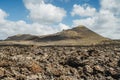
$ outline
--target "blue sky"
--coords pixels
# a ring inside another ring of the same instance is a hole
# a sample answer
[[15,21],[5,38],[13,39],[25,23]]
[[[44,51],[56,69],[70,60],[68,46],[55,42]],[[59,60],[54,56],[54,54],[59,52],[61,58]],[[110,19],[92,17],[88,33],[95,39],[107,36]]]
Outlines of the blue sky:
[[106,37],[112,38],[115,39],[119,39],[120,37],[118,34],[120,33],[120,26],[119,28],[120,22],[120,8],[119,10],[120,4],[120,0],[0,0],[0,39],[4,39],[10,36],[18,34],[28,34],[39,35],[50,34],[55,33],[64,29],[68,29],[79,25],[84,25],[90,29]]
[[[25,20],[26,22],[30,22],[30,21],[27,17],[27,16],[29,13],[30,12],[26,9],[22,0],[0,0],[0,8],[2,9],[10,15],[6,18],[9,20],[14,21]],[[71,17],[70,13],[72,10],[72,8],[74,4],[79,4],[77,5],[81,4],[79,5],[85,4],[89,4],[97,9],[99,9],[99,4],[100,6],[99,1],[100,0],[73,0],[69,1],[59,0],[55,0],[53,1],[45,1],[46,3],[50,3],[56,6],[63,8],[67,11],[67,16],[63,19],[63,23],[70,25],[72,25],[72,19],[74,19],[78,17],[79,16],[75,17]]]
[[0,8],[2,9],[10,15],[6,18],[9,20],[15,21],[22,20],[29,20],[25,17],[28,15],[28,10],[26,9],[22,0],[0,0]]
[[97,9],[99,9],[100,6],[99,1],[100,0],[71,0],[70,2],[70,0],[66,2],[64,1],[59,0],[55,0],[55,1],[50,2],[55,5],[63,8],[67,11],[67,15],[63,21],[65,24],[72,25],[72,20],[76,18],[78,18],[78,16],[74,17],[73,16],[72,18],[70,13],[72,10],[73,5],[76,4],[80,5],[85,4],[89,4]]

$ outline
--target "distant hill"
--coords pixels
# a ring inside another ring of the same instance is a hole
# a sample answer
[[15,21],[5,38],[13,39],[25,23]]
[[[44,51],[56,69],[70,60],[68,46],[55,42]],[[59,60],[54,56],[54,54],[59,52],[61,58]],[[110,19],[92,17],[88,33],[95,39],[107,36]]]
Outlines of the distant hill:
[[84,26],[80,25],[81,26],[78,26],[74,28],[66,30],[64,30],[55,34],[48,35],[42,36],[36,36],[27,34],[19,35],[12,36],[7,38],[6,41],[28,41],[39,42],[48,44],[53,45],[87,45],[101,43],[99,42],[107,40],[109,39],[105,38],[98,34],[92,31]]
[[27,34],[19,34],[17,35],[8,37],[6,40],[7,41],[18,41],[25,40],[23,41],[28,40],[32,40],[38,38],[38,36]]

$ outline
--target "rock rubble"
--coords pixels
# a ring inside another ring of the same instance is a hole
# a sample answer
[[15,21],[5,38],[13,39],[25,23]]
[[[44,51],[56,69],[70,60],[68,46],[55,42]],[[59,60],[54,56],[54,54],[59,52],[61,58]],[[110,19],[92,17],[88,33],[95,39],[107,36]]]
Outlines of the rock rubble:
[[120,46],[118,45],[106,45],[108,46],[103,45],[103,46],[79,46],[68,46],[64,47],[50,46],[43,47],[37,46],[0,46],[0,80],[120,80]]

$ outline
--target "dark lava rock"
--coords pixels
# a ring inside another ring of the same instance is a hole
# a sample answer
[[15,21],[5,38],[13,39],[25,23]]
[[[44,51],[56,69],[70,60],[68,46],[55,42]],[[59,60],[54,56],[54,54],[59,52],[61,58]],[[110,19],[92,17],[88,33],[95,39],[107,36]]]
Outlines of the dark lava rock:
[[34,46],[1,46],[0,49],[0,80],[120,80],[120,53],[118,50],[120,49],[120,45],[101,45],[97,46],[80,46],[82,47],[76,46],[77,47],[71,46],[73,47],[68,46],[60,47],[55,46],[49,47],[51,46],[46,47]]
[[118,62],[118,66],[120,67],[120,59]]
[[82,67],[86,65],[85,64],[80,62],[81,61],[76,58],[71,57],[69,58],[68,58],[65,64],[70,66],[74,68]]

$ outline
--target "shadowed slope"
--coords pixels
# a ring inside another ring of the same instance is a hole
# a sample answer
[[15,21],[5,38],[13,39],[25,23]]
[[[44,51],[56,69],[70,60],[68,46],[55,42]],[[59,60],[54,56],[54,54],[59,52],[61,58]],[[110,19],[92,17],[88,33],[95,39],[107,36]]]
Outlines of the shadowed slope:
[[65,30],[62,31],[55,34],[48,35],[42,36],[36,36],[25,34],[27,35],[23,34],[25,35],[18,35],[10,37],[9,37],[5,40],[10,41],[31,41],[35,42],[44,43],[50,45],[87,45],[100,43],[102,41],[108,40],[108,39],[103,37],[96,33],[90,30],[84,26],[81,25],[81,26],[76,27],[71,29]]
[[89,41],[94,40],[92,41],[96,40],[100,41],[98,40],[105,40],[108,38],[105,38],[94,32],[90,30],[84,26],[79,26],[77,27],[76,27],[72,29],[64,30],[61,32],[59,32],[55,34],[41,37],[39,39],[35,39],[35,41],[44,41],[42,42],[47,41],[56,41],[71,40],[84,40],[88,41],[91,40]]
[[26,40],[30,40],[37,39],[39,37],[37,36],[36,36],[28,34],[17,34],[19,35],[12,36],[7,38],[6,41],[17,41]]

